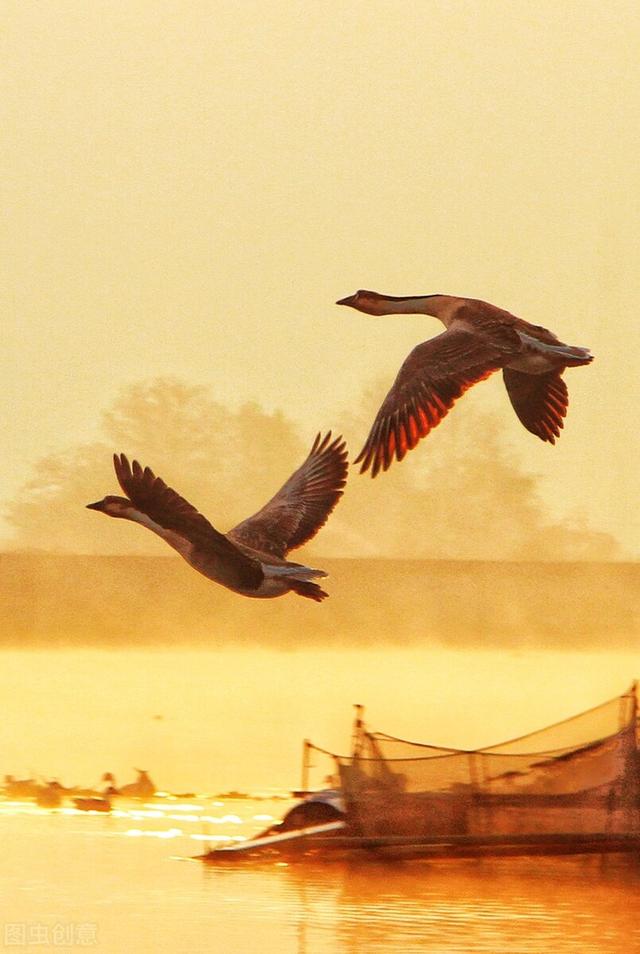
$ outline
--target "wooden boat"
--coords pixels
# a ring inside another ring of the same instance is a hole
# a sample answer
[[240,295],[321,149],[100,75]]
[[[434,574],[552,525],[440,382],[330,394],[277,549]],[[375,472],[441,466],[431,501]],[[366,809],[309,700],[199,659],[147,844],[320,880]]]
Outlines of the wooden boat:
[[111,799],[107,797],[89,796],[91,797],[74,797],[73,801],[76,808],[83,811],[93,811],[106,813],[111,811]]
[[325,824],[310,826],[261,836],[241,842],[235,842],[223,845],[197,857],[203,861],[219,862],[235,858],[268,853],[274,851],[278,853],[289,850],[307,851],[316,843],[318,838],[322,838],[321,845],[324,847],[330,837],[344,830],[346,826],[344,821],[336,821]]

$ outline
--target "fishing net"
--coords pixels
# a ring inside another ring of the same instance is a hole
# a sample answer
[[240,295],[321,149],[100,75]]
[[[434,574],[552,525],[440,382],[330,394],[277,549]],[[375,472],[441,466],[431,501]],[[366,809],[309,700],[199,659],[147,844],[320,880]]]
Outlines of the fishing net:
[[442,748],[404,740],[360,727],[351,757],[337,757],[349,821],[355,832],[365,837],[410,836],[420,839],[450,835],[549,835],[638,833],[640,798],[640,768],[636,738],[637,707],[634,691],[584,713],[528,735],[487,748],[472,751]]

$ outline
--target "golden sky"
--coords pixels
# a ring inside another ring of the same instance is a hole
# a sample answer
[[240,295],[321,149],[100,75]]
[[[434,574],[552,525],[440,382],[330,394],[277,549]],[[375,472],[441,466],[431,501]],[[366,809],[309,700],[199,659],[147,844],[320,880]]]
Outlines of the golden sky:
[[[281,653],[262,647],[218,647],[215,652],[159,651],[4,651],[0,687],[6,710],[0,726],[1,773],[60,777],[65,784],[96,784],[104,771],[114,771],[120,784],[134,779],[133,766],[148,768],[157,785],[175,791],[257,790],[299,785],[302,738],[307,737],[332,752],[347,754],[354,702],[365,704],[368,726],[407,739],[463,748],[489,745],[536,730],[597,705],[627,691],[637,660],[637,652],[530,652],[466,650],[462,653],[433,646],[392,647],[380,645],[365,649],[318,649]],[[319,787],[333,764],[316,755],[311,782]],[[16,686],[29,688],[29,706],[23,692],[15,692]]]
[[521,428],[507,403],[499,375],[473,390],[453,413],[473,404],[499,414],[513,446],[541,481],[548,508],[614,534],[631,554],[638,555],[637,376],[640,220],[637,185],[640,27],[634,0],[540,0],[443,0],[304,3],[152,0],[6,0],[3,6],[2,295],[3,321],[0,503],[13,497],[40,456],[95,437],[101,412],[126,384],[168,374],[208,386],[225,403],[256,400],[268,409],[282,407],[310,437],[318,428],[341,426],[339,416],[380,375],[390,381],[412,345],[440,331],[435,319],[412,317],[373,319],[332,305],[359,286],[397,295],[439,292],[485,298],[594,351],[595,364],[567,372],[572,403],[565,432],[556,448],[544,445]]

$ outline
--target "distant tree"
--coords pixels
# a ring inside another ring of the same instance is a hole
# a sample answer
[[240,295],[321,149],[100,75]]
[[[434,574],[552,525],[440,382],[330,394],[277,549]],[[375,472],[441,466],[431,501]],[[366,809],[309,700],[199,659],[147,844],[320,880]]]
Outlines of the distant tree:
[[[14,528],[17,548],[90,553],[165,553],[167,549],[144,530],[105,519],[84,509],[84,504],[119,491],[110,460],[114,451],[122,451],[146,464],[208,516],[224,532],[261,507],[303,460],[316,432],[313,427],[301,437],[295,425],[281,412],[268,413],[252,402],[234,411],[213,399],[207,390],[170,378],[135,384],[124,391],[102,417],[103,441],[78,446],[40,460],[34,475],[8,507],[8,518]],[[465,413],[453,413],[403,461],[372,480],[353,471],[343,500],[309,550],[328,555],[450,559],[542,560],[583,559],[613,559],[620,555],[618,545],[609,534],[594,532],[583,522],[554,519],[546,510],[537,491],[537,477],[526,470],[506,442],[499,419],[466,406]],[[371,422],[371,407],[379,398],[379,388],[364,394],[361,408],[342,416],[342,425],[352,453],[360,448]]]
[[[493,415],[480,413],[468,405],[462,413],[452,413],[400,463],[394,461],[388,471],[371,480],[368,475],[358,477],[354,471],[350,489],[323,540],[328,543],[347,526],[350,545],[368,555],[449,559],[546,560],[579,559],[613,559],[619,556],[619,546],[611,535],[592,531],[585,523],[562,521],[549,515],[538,493],[536,476],[526,470],[504,436],[500,420]],[[371,423],[371,391],[363,397],[363,407],[346,419],[346,431],[357,454]]]
[[224,532],[264,504],[302,460],[315,435],[311,430],[303,443],[292,424],[279,412],[269,414],[253,403],[234,411],[212,399],[206,389],[170,379],[160,379],[128,387],[103,416],[104,441],[82,445],[39,460],[35,473],[8,507],[7,518],[15,529],[15,547],[74,552],[168,553],[149,533],[102,518],[84,508],[85,504],[119,490],[112,467],[112,452],[121,451],[140,460],[204,512]]
[[[117,540],[116,528],[104,527],[101,535],[88,521],[89,511],[83,510],[83,505],[104,495],[98,487],[114,487],[109,469],[111,451],[109,445],[97,442],[83,445],[42,458],[37,464],[35,472],[7,507],[7,519],[15,530],[15,545],[18,549],[77,552],[116,552],[119,546],[110,544],[112,539]],[[136,552],[135,547],[127,552]]]

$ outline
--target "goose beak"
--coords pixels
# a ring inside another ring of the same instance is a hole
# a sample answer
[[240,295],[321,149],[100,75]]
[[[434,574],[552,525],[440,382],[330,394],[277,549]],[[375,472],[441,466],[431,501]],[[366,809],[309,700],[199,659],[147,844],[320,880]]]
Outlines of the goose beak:
[[335,302],[338,305],[342,305],[347,306],[352,305],[356,296],[355,295],[351,295]]
[[90,509],[102,512],[104,508],[103,509],[103,504],[102,500],[97,502],[91,503],[87,505],[86,506],[87,509]]

